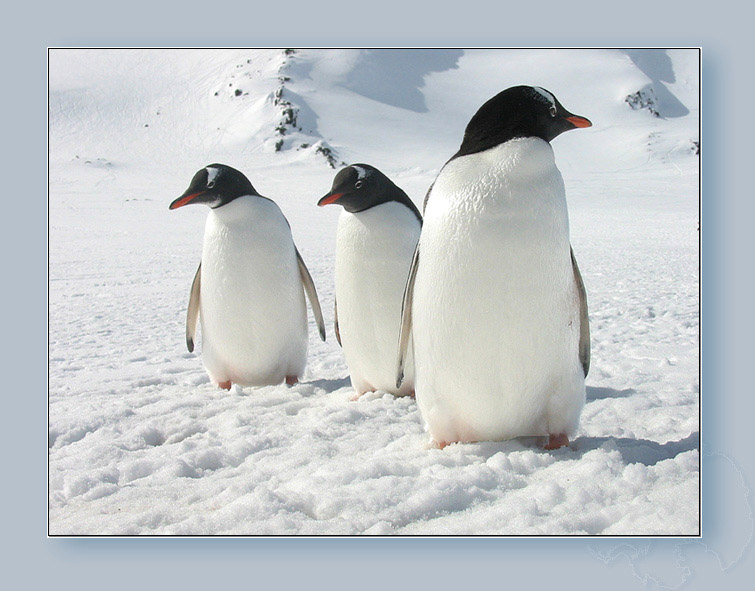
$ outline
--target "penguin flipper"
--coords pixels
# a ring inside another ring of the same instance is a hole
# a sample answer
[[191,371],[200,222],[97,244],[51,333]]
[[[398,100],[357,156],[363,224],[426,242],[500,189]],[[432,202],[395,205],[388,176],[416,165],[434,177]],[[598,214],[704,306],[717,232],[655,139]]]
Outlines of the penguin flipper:
[[422,210],[424,215],[424,213],[431,193],[434,186],[435,180],[433,182],[428,189],[423,202],[423,206]]
[[335,335],[338,343],[342,348],[338,318],[338,313],[337,300],[335,300],[334,305],[334,318],[335,316],[334,325]]
[[398,361],[397,368],[396,387],[400,388],[403,382],[404,376],[404,366],[407,354],[412,325],[412,314],[413,292],[419,260],[419,242],[415,250],[407,280],[402,303],[402,312],[398,348]]
[[188,305],[186,325],[186,342],[189,353],[194,351],[194,343],[197,321],[199,316],[200,302],[201,266],[200,262],[191,286],[189,303]]
[[574,277],[576,284],[579,302],[580,324],[579,353],[579,359],[583,369],[586,378],[589,371],[591,354],[590,333],[586,289],[572,248],[570,248],[571,258]]
[[295,248],[299,270],[303,286],[309,300],[318,328],[321,340],[324,341],[326,340],[325,326],[319,301],[315,287],[311,276],[297,248]]

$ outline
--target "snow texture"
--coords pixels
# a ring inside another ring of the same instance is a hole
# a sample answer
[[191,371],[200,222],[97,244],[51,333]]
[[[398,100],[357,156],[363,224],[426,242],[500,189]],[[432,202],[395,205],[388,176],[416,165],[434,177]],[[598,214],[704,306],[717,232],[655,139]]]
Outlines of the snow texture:
[[[233,50],[52,50],[50,55],[49,338],[49,530],[51,534],[409,534],[698,534],[699,524],[699,420],[698,91],[697,50]],[[168,208],[200,167],[219,161],[244,171],[257,190],[280,204],[315,281],[329,327],[332,323],[337,209],[316,208],[317,199],[328,191],[340,160],[376,165],[419,203],[442,165],[458,148],[466,123],[479,106],[503,89],[518,84],[541,85],[554,93],[567,110],[589,117],[595,127],[563,134],[552,143],[567,188],[572,242],[588,292],[592,333],[592,365],[580,427],[571,447],[547,453],[534,438],[429,448],[415,401],[379,392],[354,400],[342,354],[330,327],[326,344],[320,342],[310,314],[309,364],[299,385],[219,390],[211,385],[198,357],[184,349],[184,323],[189,288],[200,256],[206,207]],[[629,107],[625,97],[652,87],[659,117]],[[285,116],[274,100],[279,88],[297,115],[282,135],[275,131]]]

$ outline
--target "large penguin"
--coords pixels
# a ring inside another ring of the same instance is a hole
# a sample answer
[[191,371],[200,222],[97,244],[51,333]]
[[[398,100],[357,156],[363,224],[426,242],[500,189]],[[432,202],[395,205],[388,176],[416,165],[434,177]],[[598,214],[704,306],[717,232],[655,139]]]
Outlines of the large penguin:
[[404,383],[397,388],[395,377],[395,352],[399,334],[402,300],[408,274],[421,229],[421,216],[417,208],[405,193],[378,169],[366,164],[354,164],[338,172],[329,193],[319,200],[318,205],[338,204],[343,207],[338,223],[336,253],[336,333],[345,355],[353,387],[358,395],[377,390],[383,390],[399,396],[413,393],[413,372],[410,351]]
[[258,194],[248,179],[238,170],[222,164],[210,164],[196,173],[185,193],[170,204],[170,209],[198,203],[208,205],[210,209],[205,228],[202,258],[192,285],[187,317],[186,338],[189,351],[193,351],[197,316],[201,318],[202,336],[202,359],[211,380],[223,389],[230,389],[232,384],[255,386],[297,382],[305,367],[307,347],[307,316],[304,295],[306,290],[323,341],[325,332],[320,306],[312,279],[294,243],[288,222],[279,208],[273,201]]
[[592,126],[589,120],[568,112],[551,93],[541,87],[517,86],[503,91],[485,103],[470,120],[459,151],[445,164],[425,198],[424,225],[405,292],[399,354],[399,383],[411,332],[414,347],[415,387],[418,405],[433,441],[441,447],[454,442],[509,439],[521,436],[548,436],[547,450],[565,446],[576,429],[585,399],[585,378],[588,372],[590,352],[586,293],[571,246],[564,184],[549,142],[564,131]]

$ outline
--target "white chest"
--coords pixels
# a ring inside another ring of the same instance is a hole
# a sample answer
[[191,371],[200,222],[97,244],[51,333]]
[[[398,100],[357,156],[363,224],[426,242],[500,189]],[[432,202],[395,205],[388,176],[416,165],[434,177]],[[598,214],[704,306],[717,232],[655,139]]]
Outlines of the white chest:
[[555,165],[550,145],[539,139],[528,138],[509,142],[486,152],[456,159],[447,165],[436,180],[425,214],[425,222],[421,242],[421,269],[434,265],[434,276],[423,270],[417,281],[439,283],[446,281],[463,289],[470,289],[469,284],[495,289],[498,296],[511,294],[513,300],[526,305],[526,300],[518,297],[528,289],[541,295],[543,285],[566,279],[569,271],[569,225],[562,177]]
[[356,214],[342,212],[338,227],[336,261],[336,295],[342,344],[355,388],[395,390],[395,362],[403,294],[412,258],[420,233],[420,223],[411,211],[401,204],[388,202]]
[[210,290],[216,290],[227,300],[238,296],[247,301],[254,296],[250,294],[250,288],[264,299],[277,297],[264,286],[275,288],[283,281],[289,281],[296,266],[293,240],[289,226],[276,204],[263,198],[241,197],[226,205],[211,211],[206,221],[203,249],[202,290],[203,294]]
[[203,338],[203,360],[211,375],[241,383],[274,383],[290,372],[295,374],[303,366],[307,331],[304,295],[296,261],[295,248],[290,229],[282,213],[274,202],[258,197],[242,197],[210,212],[206,223],[202,258],[200,308]]
[[432,432],[440,438],[497,439],[541,432],[550,428],[548,409],[554,396],[564,396],[578,405],[585,388],[578,373],[578,307],[570,257],[568,217],[563,184],[549,144],[537,138],[514,140],[482,153],[458,158],[448,163],[435,182],[425,213],[420,246],[420,262],[414,289],[414,337],[418,404]]

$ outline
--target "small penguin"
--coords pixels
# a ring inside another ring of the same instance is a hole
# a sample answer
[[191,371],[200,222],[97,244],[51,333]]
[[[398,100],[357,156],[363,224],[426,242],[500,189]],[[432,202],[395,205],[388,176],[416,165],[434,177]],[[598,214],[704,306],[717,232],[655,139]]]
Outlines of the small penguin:
[[338,223],[336,254],[336,336],[342,346],[357,397],[366,392],[383,390],[398,396],[412,394],[414,389],[411,354],[408,350],[406,377],[401,385],[396,386],[396,344],[398,340],[403,296],[412,257],[419,239],[422,222],[418,209],[405,193],[378,169],[366,164],[354,164],[337,172],[330,192],[319,200],[318,205],[338,204],[343,207]]
[[540,87],[518,86],[503,91],[485,103],[469,121],[459,151],[444,165],[425,197],[423,231],[414,257],[404,298],[397,383],[401,381],[402,365],[408,346],[410,329],[413,336],[416,400],[431,437],[440,448],[450,443],[508,439],[523,436],[548,436],[547,450],[567,445],[576,428],[585,399],[585,378],[589,369],[590,351],[586,293],[571,245],[563,179],[555,163],[550,141],[565,131],[592,126],[590,121],[567,111],[550,92]]
[[185,193],[170,204],[170,210],[196,203],[208,205],[211,209],[206,222],[201,262],[192,284],[187,316],[186,339],[188,350],[193,351],[197,318],[201,318],[202,336],[202,359],[211,380],[227,391],[233,383],[245,386],[271,385],[280,383],[295,384],[305,368],[307,347],[307,316],[304,295],[306,290],[323,342],[325,338],[324,324],[316,291],[308,270],[294,243],[288,222],[275,202],[259,194],[242,172],[222,164],[210,164],[196,173]]

